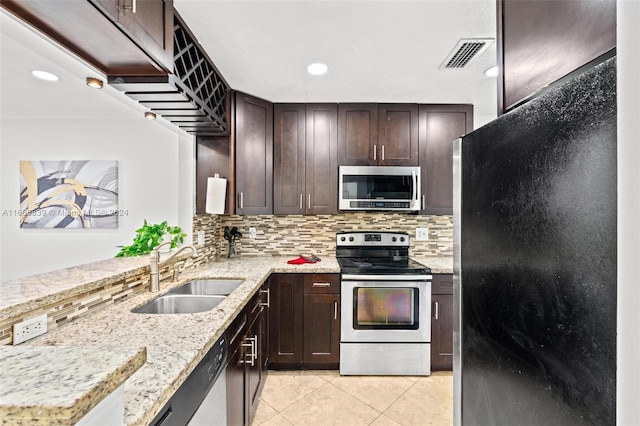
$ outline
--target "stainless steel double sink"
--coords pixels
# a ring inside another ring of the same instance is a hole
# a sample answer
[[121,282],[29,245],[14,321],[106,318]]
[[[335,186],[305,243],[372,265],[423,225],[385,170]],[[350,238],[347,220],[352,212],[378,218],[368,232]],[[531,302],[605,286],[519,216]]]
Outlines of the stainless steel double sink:
[[241,285],[244,281],[235,279],[201,279],[190,281],[147,303],[132,310],[133,313],[150,314],[181,314],[202,312],[210,310],[214,308],[220,303],[232,292]]

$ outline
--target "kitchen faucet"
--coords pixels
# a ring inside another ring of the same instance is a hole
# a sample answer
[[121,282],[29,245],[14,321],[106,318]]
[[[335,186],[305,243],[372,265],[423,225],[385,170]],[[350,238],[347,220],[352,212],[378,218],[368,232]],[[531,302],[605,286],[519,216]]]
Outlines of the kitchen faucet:
[[[150,277],[151,281],[150,288],[151,292],[159,292],[159,267],[166,264],[187,249],[191,249],[195,258],[198,255],[196,247],[192,245],[185,245],[181,247],[162,262],[160,262],[160,256],[159,249],[165,245],[172,244],[170,240],[159,245],[152,250],[150,256]],[[174,272],[174,280],[178,277]]]

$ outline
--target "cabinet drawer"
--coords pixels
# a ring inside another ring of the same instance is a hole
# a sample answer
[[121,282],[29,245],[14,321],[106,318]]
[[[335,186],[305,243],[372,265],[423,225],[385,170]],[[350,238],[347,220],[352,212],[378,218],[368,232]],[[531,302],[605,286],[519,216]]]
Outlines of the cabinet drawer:
[[453,274],[433,274],[432,287],[432,294],[453,294]]
[[340,274],[305,274],[304,279],[304,294],[326,294],[328,293],[333,294],[338,294],[340,291]]

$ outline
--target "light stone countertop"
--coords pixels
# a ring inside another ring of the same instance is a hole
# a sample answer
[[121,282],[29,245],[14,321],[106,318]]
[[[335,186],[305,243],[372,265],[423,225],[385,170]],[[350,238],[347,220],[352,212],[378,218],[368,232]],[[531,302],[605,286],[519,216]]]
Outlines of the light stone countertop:
[[[93,347],[98,353],[113,347],[145,347],[147,351],[147,362],[124,383],[125,418],[127,425],[148,425],[166,403],[271,273],[339,273],[339,266],[335,258],[327,257],[315,264],[290,265],[285,262],[292,257],[239,257],[230,260],[221,259],[192,270],[185,270],[177,283],[162,282],[160,293],[144,293],[61,327],[25,343],[22,347],[63,346]],[[131,313],[132,309],[162,295],[170,289],[196,278],[241,278],[245,282],[215,308],[210,311],[192,314],[156,315]]]
[[149,256],[138,256],[140,257],[114,258],[30,276],[4,282],[0,284],[0,322],[34,310],[42,306],[55,303],[95,289],[100,289],[106,285],[127,277],[139,274],[149,269]]
[[36,423],[51,425],[71,425],[77,422],[103,399],[125,382],[146,360],[146,348],[116,347],[102,348],[98,351],[91,347],[63,346],[51,347],[17,346],[1,346],[0,352],[0,417],[2,424],[29,425]]
[[[218,259],[196,269],[185,270],[177,283],[162,282],[160,293],[144,293],[61,327],[23,344],[21,348],[60,346],[90,347],[98,355],[118,347],[146,347],[147,362],[125,382],[125,420],[128,425],[147,425],[166,403],[271,273],[340,273],[336,258],[324,256],[322,261],[315,264],[290,265],[285,262],[293,257],[239,257],[232,259]],[[52,299],[68,297],[90,288],[99,288],[120,277],[137,274],[148,267],[148,256],[137,258],[114,259],[3,283],[3,301],[0,307],[0,319],[2,311],[20,310],[39,305]],[[211,311],[192,314],[166,315],[134,314],[131,310],[192,279],[199,278],[239,278],[245,282]],[[422,256],[414,259],[431,268],[433,273],[453,273],[453,262],[451,257]],[[4,293],[7,284],[21,289],[21,294],[5,302]],[[36,291],[29,290],[32,285]]]
[[453,274],[453,256],[415,256],[417,257],[412,257],[414,260],[430,268],[432,273],[439,274]]

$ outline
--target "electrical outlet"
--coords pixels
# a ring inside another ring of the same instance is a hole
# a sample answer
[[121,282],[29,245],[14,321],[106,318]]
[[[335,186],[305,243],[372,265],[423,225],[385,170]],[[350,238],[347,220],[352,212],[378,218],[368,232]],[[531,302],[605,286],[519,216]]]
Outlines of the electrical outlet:
[[249,238],[251,239],[255,239],[256,237],[256,232],[257,234],[256,228],[252,227],[250,227],[249,230]]
[[416,228],[416,241],[425,241],[429,240],[428,232],[428,228]]
[[47,329],[47,315],[44,314],[37,317],[32,318],[16,324],[13,327],[13,344],[15,345],[46,333]]
[[205,244],[205,232],[204,230],[200,230],[197,234],[197,244],[200,246]]

